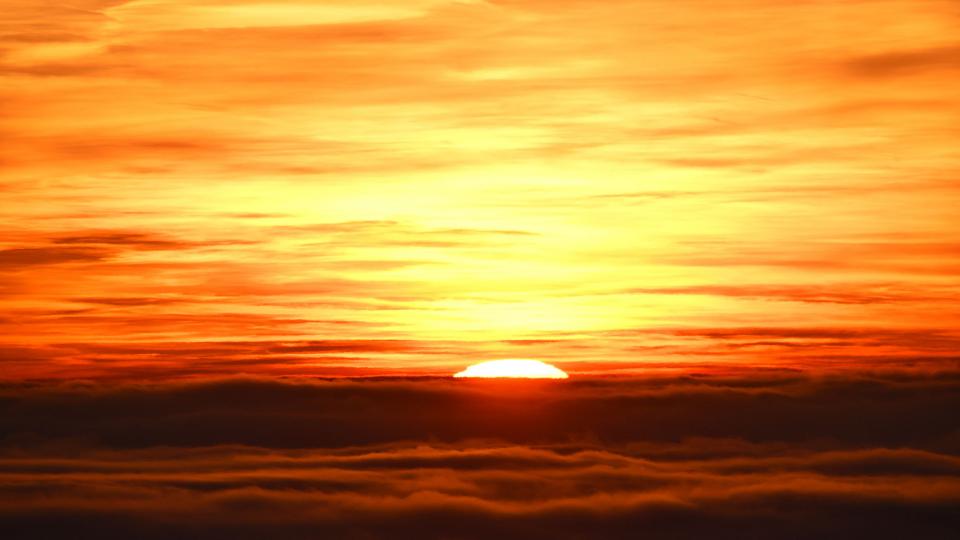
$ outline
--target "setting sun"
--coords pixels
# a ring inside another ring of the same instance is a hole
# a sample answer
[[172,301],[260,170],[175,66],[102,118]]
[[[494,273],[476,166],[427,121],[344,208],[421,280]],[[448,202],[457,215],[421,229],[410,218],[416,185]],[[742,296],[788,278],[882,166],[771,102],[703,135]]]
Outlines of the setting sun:
[[457,378],[526,378],[549,379],[568,379],[568,374],[556,367],[538,360],[512,359],[503,359],[484,362],[472,365],[453,376]]

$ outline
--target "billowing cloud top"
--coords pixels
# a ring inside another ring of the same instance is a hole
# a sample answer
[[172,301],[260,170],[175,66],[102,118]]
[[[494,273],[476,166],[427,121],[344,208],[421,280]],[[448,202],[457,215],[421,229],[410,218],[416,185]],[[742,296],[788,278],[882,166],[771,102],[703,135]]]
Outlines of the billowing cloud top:
[[11,538],[399,538],[533,538],[540,539],[627,538],[679,539],[764,537],[797,539],[818,537],[949,539],[956,532],[960,489],[960,449],[955,420],[960,379],[956,373],[868,373],[824,377],[772,372],[741,375],[571,380],[529,385],[449,379],[290,381],[244,378],[188,383],[130,384],[19,384],[0,387],[0,527]]

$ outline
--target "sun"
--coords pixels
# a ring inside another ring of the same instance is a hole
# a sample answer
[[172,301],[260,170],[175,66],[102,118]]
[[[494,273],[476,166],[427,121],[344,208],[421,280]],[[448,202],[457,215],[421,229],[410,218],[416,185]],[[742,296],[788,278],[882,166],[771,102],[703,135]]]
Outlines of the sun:
[[567,373],[554,366],[538,360],[518,359],[502,359],[483,362],[469,366],[464,370],[453,375],[457,378],[508,378],[565,379],[569,377]]

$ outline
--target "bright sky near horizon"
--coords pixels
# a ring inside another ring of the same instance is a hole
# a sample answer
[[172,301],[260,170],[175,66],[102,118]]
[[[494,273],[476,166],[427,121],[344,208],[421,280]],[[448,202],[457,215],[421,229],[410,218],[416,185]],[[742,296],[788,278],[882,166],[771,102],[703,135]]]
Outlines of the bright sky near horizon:
[[475,360],[542,358],[570,373],[621,372],[664,365],[841,366],[956,364],[960,337],[960,6],[952,0],[748,1],[427,0],[379,1],[0,0],[0,354],[3,378],[176,376],[245,373],[301,375],[452,373]]

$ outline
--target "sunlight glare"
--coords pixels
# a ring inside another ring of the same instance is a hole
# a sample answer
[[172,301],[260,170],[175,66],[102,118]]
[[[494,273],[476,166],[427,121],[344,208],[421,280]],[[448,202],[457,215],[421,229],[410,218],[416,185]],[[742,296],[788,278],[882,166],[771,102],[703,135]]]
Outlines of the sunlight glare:
[[515,359],[503,359],[484,362],[472,365],[453,376],[457,378],[512,378],[565,379],[569,377],[567,373],[554,366],[537,360]]

